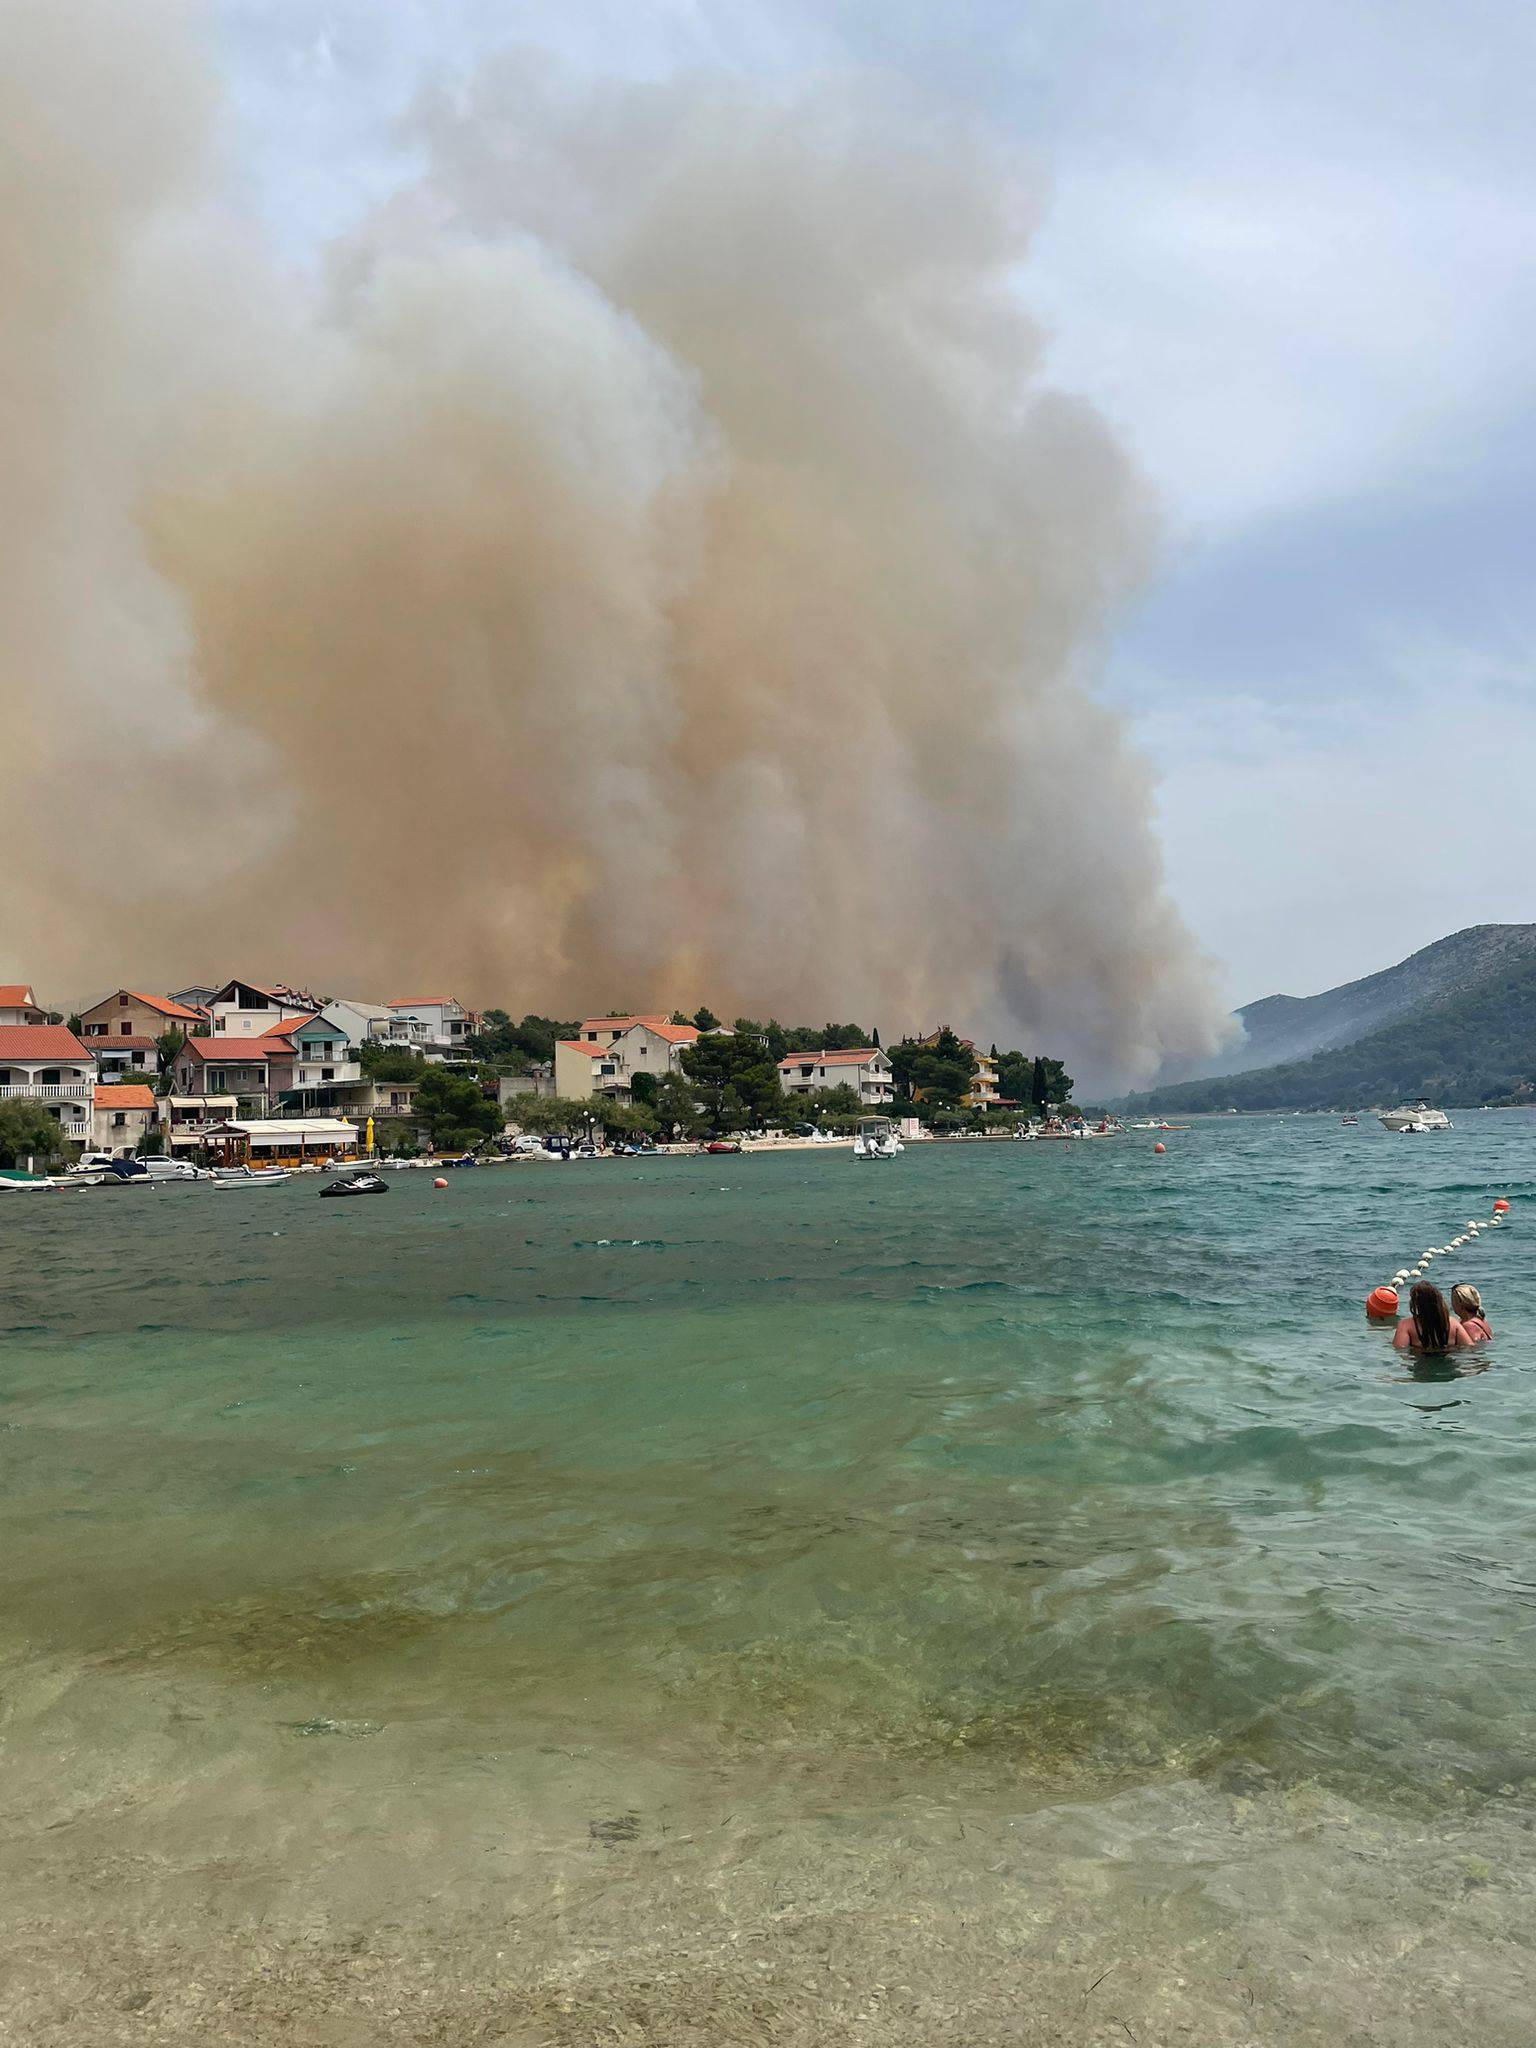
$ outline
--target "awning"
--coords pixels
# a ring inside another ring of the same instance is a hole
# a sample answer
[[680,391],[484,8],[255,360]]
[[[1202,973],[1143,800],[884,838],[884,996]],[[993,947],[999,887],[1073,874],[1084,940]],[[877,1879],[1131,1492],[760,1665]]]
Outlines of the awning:
[[286,1118],[273,1120],[230,1119],[229,1129],[247,1136],[253,1143],[270,1144],[288,1142],[296,1150],[300,1144],[341,1143],[356,1143],[359,1135],[357,1126],[343,1119],[312,1119]]

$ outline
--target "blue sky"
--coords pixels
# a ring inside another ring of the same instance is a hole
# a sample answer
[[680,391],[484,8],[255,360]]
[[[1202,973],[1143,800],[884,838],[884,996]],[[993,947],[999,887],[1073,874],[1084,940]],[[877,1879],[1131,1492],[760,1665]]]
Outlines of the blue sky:
[[1235,1002],[1280,989],[1302,994],[1383,964],[1459,925],[1536,916],[1536,703],[1530,546],[1536,495],[1536,155],[1529,112],[1536,75],[1536,10],[1512,0],[1270,5],[1162,0],[1002,5],[999,0],[560,0],[221,0],[213,16],[233,115],[232,172],[290,250],[302,257],[388,191],[409,168],[392,126],[425,80],[458,74],[500,44],[534,43],[589,71],[643,77],[708,66],[789,81],[856,65],[892,70],[1005,131],[1039,159],[1043,222],[1018,289],[1047,327],[1053,380],[1093,398],[1138,456],[1163,503],[1163,568],[1109,653],[1102,689],[1125,708],[1156,767],[1170,887]]

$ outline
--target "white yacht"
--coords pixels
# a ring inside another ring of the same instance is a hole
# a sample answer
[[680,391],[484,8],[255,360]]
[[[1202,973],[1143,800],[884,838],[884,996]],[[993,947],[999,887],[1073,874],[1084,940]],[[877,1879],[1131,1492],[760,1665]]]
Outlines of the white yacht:
[[869,1118],[861,1121],[853,1146],[853,1157],[857,1160],[888,1160],[895,1157],[905,1149],[893,1124],[886,1118]]
[[1417,1133],[1452,1129],[1452,1125],[1443,1111],[1431,1108],[1421,1102],[1412,1106],[1405,1106],[1394,1111],[1381,1113],[1378,1121],[1389,1131]]

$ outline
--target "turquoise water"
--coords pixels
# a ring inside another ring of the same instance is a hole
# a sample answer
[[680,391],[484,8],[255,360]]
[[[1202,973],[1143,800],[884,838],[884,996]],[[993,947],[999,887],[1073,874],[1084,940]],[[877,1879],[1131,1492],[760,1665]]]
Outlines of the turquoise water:
[[[528,2026],[531,2039],[830,2039],[856,2021],[871,2039],[1009,2039],[1023,1999],[1073,2041],[1185,2031],[1202,2040],[1529,2040],[1526,1933],[1535,1886],[1535,1317],[1524,1245],[1536,1117],[1464,1112],[1454,1133],[1416,1140],[1317,1119],[1206,1121],[1167,1143],[913,1148],[893,1166],[856,1167],[844,1151],[547,1166],[397,1177],[386,1200],[321,1203],[312,1179],[226,1196],[202,1187],[9,1199],[0,1220],[5,1855],[16,2027],[91,2042],[153,2009],[167,2038],[263,2040],[292,2007],[349,2026],[358,2000],[432,2024]],[[1367,1287],[1507,1194],[1513,1221],[1435,1269],[1480,1284],[1497,1334],[1486,1372],[1415,1379],[1359,1312]],[[1110,1959],[1118,2004],[1082,1987]]]

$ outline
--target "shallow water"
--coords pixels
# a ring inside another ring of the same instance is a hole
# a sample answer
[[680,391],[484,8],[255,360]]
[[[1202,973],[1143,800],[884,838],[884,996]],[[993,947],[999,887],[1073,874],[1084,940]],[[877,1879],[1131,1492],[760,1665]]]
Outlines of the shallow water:
[[[46,2040],[556,2041],[912,2040],[1527,2041],[1536,1841],[1535,1323],[1520,1218],[1536,1188],[1532,1115],[1463,1113],[1453,1134],[1414,1139],[1315,1118],[1200,1122],[1155,1159],[1149,1135],[1094,1146],[935,1146],[868,1170],[842,1153],[512,1166],[450,1177],[398,1176],[386,1200],[320,1203],[313,1179],[222,1197],[203,1187],[9,1199],[0,1214],[4,1927],[11,2037]],[[1506,1195],[1513,1221],[1435,1268],[1482,1286],[1497,1335],[1486,1373],[1415,1381],[1359,1312],[1367,1287]]]

